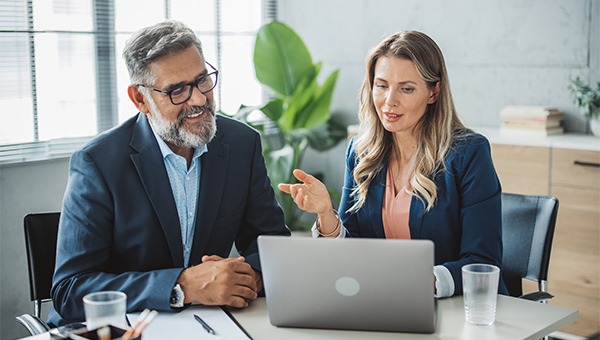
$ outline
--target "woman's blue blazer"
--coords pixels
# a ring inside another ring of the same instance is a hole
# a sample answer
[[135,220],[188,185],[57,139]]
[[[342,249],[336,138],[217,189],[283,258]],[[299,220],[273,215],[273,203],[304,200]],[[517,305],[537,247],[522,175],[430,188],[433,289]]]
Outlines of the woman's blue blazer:
[[[472,263],[488,263],[502,268],[501,197],[501,186],[492,161],[489,142],[484,136],[474,133],[458,132],[445,159],[445,168],[431,176],[437,186],[437,197],[433,208],[426,212],[424,203],[417,196],[413,196],[410,207],[409,226],[412,239],[429,239],[435,243],[435,265],[443,265],[451,272],[455,286],[455,294],[463,294],[461,266]],[[382,217],[382,206],[386,180],[387,160],[381,165],[376,176],[370,184],[365,203],[357,213],[348,213],[355,201],[351,193],[356,186],[353,174],[357,161],[353,138],[346,152],[346,168],[343,191],[339,209],[349,237],[385,238]],[[498,292],[508,294],[501,278]]]

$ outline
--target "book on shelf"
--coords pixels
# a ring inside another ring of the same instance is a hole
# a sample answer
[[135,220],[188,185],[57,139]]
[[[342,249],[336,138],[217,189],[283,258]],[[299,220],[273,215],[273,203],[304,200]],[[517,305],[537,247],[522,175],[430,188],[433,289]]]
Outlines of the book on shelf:
[[504,124],[500,126],[500,134],[504,136],[518,137],[529,138],[537,138],[550,136],[555,135],[560,135],[564,133],[564,128],[559,126],[543,129],[528,128],[514,127],[508,124]]
[[533,129],[537,130],[539,129],[543,130],[548,129],[559,127],[561,126],[561,120],[508,120],[503,124],[510,128],[521,129]]
[[500,118],[507,121],[544,121],[555,120],[559,121],[565,118],[565,114],[564,113],[555,108],[542,106],[507,106],[500,110]]
[[505,121],[500,127],[500,134],[506,136],[529,138],[536,138],[562,134],[564,133],[564,129],[561,125],[561,121],[566,117],[564,113],[555,108],[544,106],[505,106],[500,112],[500,118]]

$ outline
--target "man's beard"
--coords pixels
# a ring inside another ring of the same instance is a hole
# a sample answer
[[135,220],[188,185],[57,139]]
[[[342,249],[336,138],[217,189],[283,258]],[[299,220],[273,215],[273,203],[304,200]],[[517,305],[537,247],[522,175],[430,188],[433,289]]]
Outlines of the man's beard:
[[[169,142],[177,146],[182,147],[197,148],[208,144],[216,134],[216,116],[213,103],[208,101],[202,106],[192,106],[180,111],[176,121],[170,121],[165,118],[160,111],[152,98],[149,98],[151,118],[151,121],[156,132],[165,142]],[[200,121],[194,124],[189,128],[185,125],[184,120],[186,116],[204,111],[205,117]]]

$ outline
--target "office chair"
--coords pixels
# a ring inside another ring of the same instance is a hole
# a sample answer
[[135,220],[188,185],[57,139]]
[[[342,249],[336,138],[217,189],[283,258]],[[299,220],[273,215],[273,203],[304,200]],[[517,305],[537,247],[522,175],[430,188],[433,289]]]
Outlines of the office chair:
[[[531,300],[544,302],[554,297],[547,292],[547,277],[551,250],[559,203],[556,197],[548,196],[526,195],[507,193],[502,193],[503,270],[502,276],[510,296],[519,297]],[[538,283],[538,292],[522,295],[522,279],[528,279]]]
[[56,212],[52,213],[35,213],[29,214],[24,217],[24,228],[29,272],[30,294],[31,299],[34,303],[34,315],[26,314],[16,317],[16,321],[22,324],[33,335],[49,331],[50,327],[41,319],[41,309],[42,303],[51,301],[51,294],[52,280],[55,264],[57,236],[60,213]]

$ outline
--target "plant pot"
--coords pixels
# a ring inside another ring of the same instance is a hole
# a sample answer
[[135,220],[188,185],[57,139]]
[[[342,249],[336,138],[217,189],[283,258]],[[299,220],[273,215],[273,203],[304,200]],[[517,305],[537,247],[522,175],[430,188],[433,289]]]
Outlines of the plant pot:
[[594,136],[599,137],[600,137],[600,115],[596,115],[595,117],[590,119],[590,128]]

